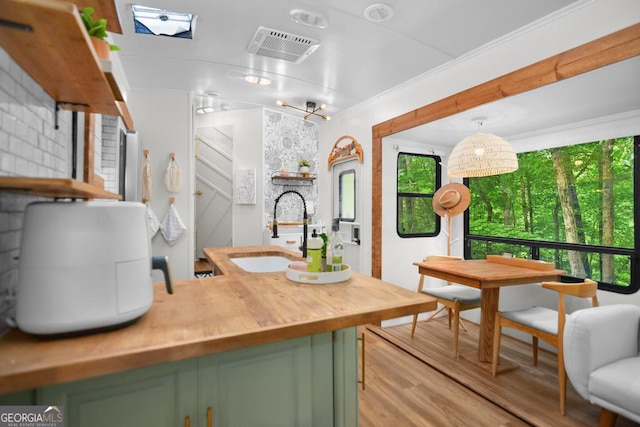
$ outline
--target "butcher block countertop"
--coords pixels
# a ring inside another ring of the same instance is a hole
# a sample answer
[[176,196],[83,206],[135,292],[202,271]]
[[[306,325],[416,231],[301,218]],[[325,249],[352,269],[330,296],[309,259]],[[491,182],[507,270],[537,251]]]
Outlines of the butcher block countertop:
[[226,275],[175,282],[173,295],[167,294],[163,283],[154,284],[154,301],[151,309],[135,323],[118,330],[68,338],[38,338],[14,329],[0,339],[0,394],[169,362],[361,325],[435,309],[437,303],[431,298],[355,272],[347,282],[325,285],[308,285],[289,281],[283,273],[257,273],[235,272],[226,256],[241,249],[246,256],[257,251],[298,259],[294,253],[278,247],[265,247],[215,249],[207,251],[219,272],[226,271]]

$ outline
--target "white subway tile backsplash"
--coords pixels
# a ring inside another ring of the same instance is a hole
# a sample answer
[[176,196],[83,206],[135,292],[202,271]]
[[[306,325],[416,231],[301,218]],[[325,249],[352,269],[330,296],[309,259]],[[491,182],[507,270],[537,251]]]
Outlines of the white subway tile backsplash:
[[6,153],[1,153],[2,157],[0,165],[3,175],[10,175],[8,176],[16,175],[15,167],[16,159],[14,155],[10,153],[4,152]]
[[19,117],[16,123],[16,136],[24,141],[26,141],[27,140],[28,128],[27,124],[22,121],[21,121]]
[[[69,141],[67,112],[60,112],[59,117],[61,125],[60,130],[54,130],[54,102],[9,56],[4,50],[0,49],[0,176],[30,176],[45,177],[62,176],[67,167],[68,159],[67,141]],[[0,192],[0,291],[7,291],[14,294],[17,283],[19,247],[25,207],[36,198],[12,193]],[[0,309],[0,334],[7,328],[3,321],[13,307],[3,305]]]
[[15,135],[15,130],[17,118],[9,113],[4,111],[0,114],[2,114],[1,119],[2,128],[3,130],[11,135]]
[[25,88],[21,84],[17,84],[16,87],[15,94],[15,98],[18,104],[27,106],[29,105],[28,100],[28,94]]
[[19,139],[13,134],[9,136],[9,151],[16,155],[16,156],[20,156],[22,153],[22,148],[23,142]]
[[0,212],[0,230],[10,230],[10,218],[11,214],[7,212]]
[[28,176],[28,171],[29,173],[28,167],[28,163],[25,159],[20,157],[16,157],[16,175],[23,176]]
[[37,176],[39,171],[39,165],[34,162],[27,162],[28,164],[28,169],[26,175],[27,176]]
[[1,129],[0,130],[0,153],[9,151],[10,144],[10,140],[9,135],[8,133]]
[[16,86],[17,86],[15,79],[9,74],[5,73],[2,73],[2,87],[12,99],[15,99]]
[[12,62],[11,58],[7,52],[2,49],[0,49],[0,70],[6,70],[10,67],[10,62]]

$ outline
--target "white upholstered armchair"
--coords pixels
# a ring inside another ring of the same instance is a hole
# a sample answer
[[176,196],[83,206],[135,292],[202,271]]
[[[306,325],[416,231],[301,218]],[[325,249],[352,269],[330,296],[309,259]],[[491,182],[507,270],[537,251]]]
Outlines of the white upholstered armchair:
[[564,358],[567,375],[574,387],[583,398],[602,408],[600,425],[614,425],[618,414],[640,423],[640,306],[624,304],[603,306],[579,310],[568,316],[564,331]]

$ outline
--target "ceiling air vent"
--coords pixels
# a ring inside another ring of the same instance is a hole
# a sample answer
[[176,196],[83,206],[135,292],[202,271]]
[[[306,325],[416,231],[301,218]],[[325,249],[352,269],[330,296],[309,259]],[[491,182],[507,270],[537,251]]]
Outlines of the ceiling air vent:
[[295,63],[300,63],[314,51],[319,46],[320,42],[309,38],[263,27],[259,27],[247,49],[248,53],[266,57],[273,58]]

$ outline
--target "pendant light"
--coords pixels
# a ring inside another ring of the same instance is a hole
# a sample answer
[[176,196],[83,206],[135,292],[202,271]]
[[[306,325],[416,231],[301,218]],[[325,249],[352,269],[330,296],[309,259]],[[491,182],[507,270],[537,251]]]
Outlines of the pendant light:
[[497,135],[479,132],[480,128],[486,120],[486,118],[480,117],[471,120],[478,126],[478,133],[470,136],[466,137],[454,147],[449,157],[447,169],[448,177],[478,177],[502,174],[512,172],[518,170],[518,161],[516,153],[508,142]]

